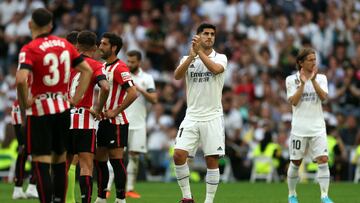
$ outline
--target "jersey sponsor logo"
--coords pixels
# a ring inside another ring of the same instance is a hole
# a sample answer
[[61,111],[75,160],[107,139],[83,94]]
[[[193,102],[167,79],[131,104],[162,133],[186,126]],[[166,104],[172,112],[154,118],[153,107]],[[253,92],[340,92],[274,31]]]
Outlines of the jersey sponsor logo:
[[209,82],[211,76],[212,78],[214,74],[208,71],[209,72],[190,72],[190,76],[194,83],[195,82],[201,83],[204,82]]
[[316,93],[317,92],[311,92],[309,93],[305,92],[302,94],[301,101],[308,102],[316,102],[318,101],[318,97]]
[[127,72],[123,72],[122,71],[121,76],[124,82],[125,81],[131,80],[131,75]]

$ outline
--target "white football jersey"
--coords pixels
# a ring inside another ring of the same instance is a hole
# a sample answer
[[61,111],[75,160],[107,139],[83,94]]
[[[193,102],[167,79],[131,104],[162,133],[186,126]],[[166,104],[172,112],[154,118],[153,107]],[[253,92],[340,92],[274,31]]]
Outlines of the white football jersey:
[[[146,99],[140,92],[138,96],[138,97],[125,111],[126,114],[129,122],[129,129],[134,129],[145,128],[146,126],[146,117],[147,113],[146,104]],[[155,92],[155,85],[153,77],[145,72],[143,72],[140,67],[138,74],[136,75],[132,73],[131,74],[132,79],[136,86],[148,92]]]
[[[292,125],[291,134],[298,136],[304,137],[317,136],[326,136],[326,129],[323,111],[322,108],[322,102],[315,91],[312,83],[309,79],[305,84],[303,93],[299,102],[296,106],[292,106],[293,115],[292,116]],[[288,99],[295,94],[300,85],[300,73],[298,72],[295,74],[291,75],[286,78],[286,82],[287,96]],[[326,76],[322,74],[317,74],[316,81],[318,83],[322,90],[328,93],[328,85]]]
[[[192,61],[186,73],[185,79],[186,83],[187,108],[186,113],[185,119],[196,121],[207,121],[223,115],[222,105],[221,101],[225,75],[224,73],[227,67],[227,57],[223,54],[218,53],[213,50],[209,57],[214,62],[223,66],[224,72],[216,75],[209,71],[202,61],[198,56]],[[180,64],[184,62],[188,56],[185,56],[181,59]]]

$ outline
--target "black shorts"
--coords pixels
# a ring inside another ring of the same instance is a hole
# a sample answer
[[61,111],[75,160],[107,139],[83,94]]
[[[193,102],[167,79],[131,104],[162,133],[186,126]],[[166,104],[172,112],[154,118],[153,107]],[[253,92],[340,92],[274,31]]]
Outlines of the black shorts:
[[52,152],[59,155],[65,151],[65,144],[69,138],[70,116],[70,110],[63,111],[65,112],[55,114],[40,116],[27,116],[26,139],[26,149],[29,154],[38,155],[51,155]]
[[121,125],[112,124],[109,120],[103,120],[99,122],[99,124],[97,134],[97,147],[118,148],[123,148],[127,146],[128,136],[128,130],[129,124]]
[[83,152],[95,153],[95,142],[96,138],[95,133],[95,129],[70,129],[70,142],[69,144],[68,153],[73,154],[77,154]]
[[19,147],[20,146],[25,144],[25,131],[23,127],[22,128],[21,124],[15,124],[17,125],[13,125],[16,136],[18,143]]

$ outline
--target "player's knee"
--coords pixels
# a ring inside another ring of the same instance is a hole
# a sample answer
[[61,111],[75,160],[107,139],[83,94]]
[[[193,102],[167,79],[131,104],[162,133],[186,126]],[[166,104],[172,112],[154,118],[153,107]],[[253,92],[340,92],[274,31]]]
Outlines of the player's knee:
[[292,163],[297,166],[300,166],[302,162],[302,160],[291,160]]
[[173,157],[174,161],[176,165],[183,165],[186,161],[187,156],[186,152],[178,150],[175,150]]
[[319,164],[323,164],[328,162],[328,157],[326,156],[321,156],[317,158],[317,163]]

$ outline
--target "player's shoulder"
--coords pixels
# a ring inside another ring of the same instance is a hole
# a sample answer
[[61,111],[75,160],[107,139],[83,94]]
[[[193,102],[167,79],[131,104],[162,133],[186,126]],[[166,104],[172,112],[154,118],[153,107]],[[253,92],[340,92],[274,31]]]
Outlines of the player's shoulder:
[[297,82],[294,80],[297,80],[297,73],[294,74],[292,74],[286,77],[285,82],[286,80],[286,84],[290,83],[290,82],[294,81],[295,84]]
[[290,80],[296,78],[297,78],[297,73],[293,73],[295,74],[288,75],[286,78],[286,80]]
[[215,57],[218,58],[222,58],[227,59],[227,56],[226,55],[215,51]]
[[125,62],[119,59],[116,63],[117,63],[116,70],[117,71],[121,71],[121,72],[125,71],[129,71],[129,69]]
[[104,64],[92,58],[88,57],[84,57],[87,62],[88,62],[90,66],[99,67],[99,66],[102,67],[104,66]]
[[327,80],[327,78],[325,74],[317,74],[317,77],[321,80]]

